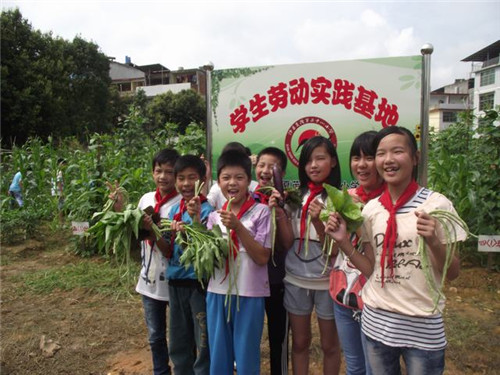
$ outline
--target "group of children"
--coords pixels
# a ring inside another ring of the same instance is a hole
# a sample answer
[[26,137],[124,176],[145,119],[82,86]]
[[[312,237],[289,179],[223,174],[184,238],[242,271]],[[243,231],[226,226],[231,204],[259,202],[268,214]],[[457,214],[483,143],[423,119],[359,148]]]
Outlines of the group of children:
[[[308,374],[311,339],[311,317],[314,309],[318,322],[324,374],[338,374],[340,369],[341,346],[345,358],[347,374],[400,374],[399,357],[403,356],[408,374],[443,374],[445,340],[442,315],[433,310],[433,299],[428,290],[418,251],[419,238],[424,238],[429,251],[434,277],[438,280],[444,271],[446,251],[443,230],[427,212],[438,209],[454,212],[453,205],[444,196],[417,185],[415,175],[419,156],[414,135],[405,128],[389,127],[377,132],[366,132],[357,137],[352,146],[350,156],[351,175],[359,182],[359,187],[349,191],[354,200],[363,203],[364,224],[358,233],[347,233],[345,221],[338,213],[331,213],[326,223],[319,218],[327,197],[323,182],[341,189],[340,165],[335,147],[326,137],[314,136],[303,145],[299,160],[301,207],[286,205],[286,197],[273,187],[273,169],[276,164],[284,177],[287,158],[281,150],[270,146],[259,153],[255,166],[256,183],[252,183],[252,162],[245,147],[237,143],[227,144],[217,162],[217,182],[207,195],[195,195],[196,181],[206,181],[207,167],[203,160],[193,155],[180,156],[173,150],[162,150],[154,157],[152,165],[156,191],[145,194],[138,203],[141,208],[154,207],[154,214],[144,216],[143,227],[147,232],[159,217],[171,219],[174,231],[182,231],[185,224],[200,223],[210,230],[217,225],[233,244],[227,257],[237,266],[218,269],[210,280],[200,283],[192,267],[186,269],[179,261],[183,249],[175,243],[175,232],[158,239],[149,231],[141,242],[142,268],[136,290],[142,297],[155,374],[170,374],[169,358],[176,374],[256,374],[260,374],[260,347],[265,318],[267,313],[271,374],[286,374],[288,370],[288,330],[292,335],[291,363],[294,374]],[[335,241],[331,261],[323,254],[323,243],[331,238]],[[448,269],[447,277],[452,279],[458,276],[459,265],[456,257]],[[167,349],[166,307],[170,305]],[[457,227],[457,240],[465,240],[465,233]],[[275,247],[271,253],[271,234],[275,232]]]

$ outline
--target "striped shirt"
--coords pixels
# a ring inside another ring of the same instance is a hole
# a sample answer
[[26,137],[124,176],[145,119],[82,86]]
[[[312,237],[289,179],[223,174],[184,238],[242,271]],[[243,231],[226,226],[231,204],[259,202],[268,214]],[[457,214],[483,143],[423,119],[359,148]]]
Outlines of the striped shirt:
[[407,347],[416,348],[424,350],[441,350],[445,348],[447,344],[445,335],[443,318],[441,314],[423,317],[409,316],[370,307],[365,305],[362,315],[362,329],[363,333],[375,340],[392,347]]

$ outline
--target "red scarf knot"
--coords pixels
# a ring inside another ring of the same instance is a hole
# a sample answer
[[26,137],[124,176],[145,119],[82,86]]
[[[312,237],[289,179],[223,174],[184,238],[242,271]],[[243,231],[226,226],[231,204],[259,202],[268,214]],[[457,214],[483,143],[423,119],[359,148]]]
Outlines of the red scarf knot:
[[269,205],[269,203],[270,195],[268,195],[258,190],[261,188],[260,183],[255,189],[253,194],[254,194],[255,199],[259,201],[260,203],[264,204]]
[[308,213],[308,209],[311,202],[319,195],[324,191],[323,185],[321,184],[317,185],[312,182],[308,182],[308,188],[310,193],[305,203],[302,208],[301,214],[300,225],[300,233],[299,242],[298,253],[300,253],[303,239],[305,235],[306,229],[306,225]]
[[372,191],[368,192],[367,193],[363,187],[364,186],[358,186],[355,190],[356,195],[358,196],[363,203],[367,203],[368,201],[377,197],[383,193],[385,189],[385,183],[384,183],[376,189]]
[[[397,211],[409,201],[416,193],[419,187],[416,181],[412,180],[403,193],[393,205],[393,203],[387,185],[384,191],[380,197],[379,200],[382,205],[389,213],[389,217],[387,221],[387,226],[383,244],[383,248],[380,261],[381,271],[381,278],[382,288],[384,285],[384,272],[385,268],[390,268],[390,278],[394,278],[394,264],[393,259],[394,253],[394,249],[397,239],[398,234],[396,216]],[[386,257],[387,259],[387,265],[386,262]]]
[[[224,281],[229,273],[229,256],[232,254],[235,259],[239,250],[239,243],[237,235],[234,230],[230,230],[227,236],[230,236],[232,245],[229,251],[228,257],[226,260],[226,273],[224,278],[221,283]],[[240,208],[236,216],[239,221],[246,212],[250,210],[256,202],[250,194],[247,194],[247,199]],[[229,201],[226,201],[221,209],[226,212]]]

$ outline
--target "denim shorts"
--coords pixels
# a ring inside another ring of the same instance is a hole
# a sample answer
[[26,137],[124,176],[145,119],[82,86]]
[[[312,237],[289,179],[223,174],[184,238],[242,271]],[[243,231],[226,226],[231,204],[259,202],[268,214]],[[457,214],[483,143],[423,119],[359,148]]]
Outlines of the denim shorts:
[[442,375],[444,371],[445,361],[445,350],[443,349],[434,351],[408,347],[391,347],[369,337],[362,332],[362,337],[367,364],[372,374],[397,375],[401,374],[400,361],[400,357],[403,357],[408,375],[418,375],[422,374],[429,375]]
[[334,320],[334,302],[330,295],[329,290],[319,290],[307,289],[296,286],[287,282],[285,282],[284,306],[288,312],[297,315],[307,315],[311,314],[314,308],[318,317],[324,320]]

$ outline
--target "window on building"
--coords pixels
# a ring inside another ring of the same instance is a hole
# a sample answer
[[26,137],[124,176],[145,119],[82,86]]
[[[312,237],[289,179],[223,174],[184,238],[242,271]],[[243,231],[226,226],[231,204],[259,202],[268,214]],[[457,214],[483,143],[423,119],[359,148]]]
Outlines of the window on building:
[[123,83],[119,84],[120,92],[122,92],[131,91],[132,87],[131,89],[131,83],[129,82],[125,82],[127,83]]
[[443,112],[443,122],[446,122],[453,123],[457,122],[457,113],[455,112],[449,111],[445,111],[447,112]]
[[494,92],[489,92],[491,93],[487,93],[480,95],[479,96],[479,110],[482,111],[493,109],[494,103]]
[[495,82],[495,69],[493,68],[491,69],[486,70],[482,72],[481,71],[480,82],[480,86],[484,86],[494,84]]

